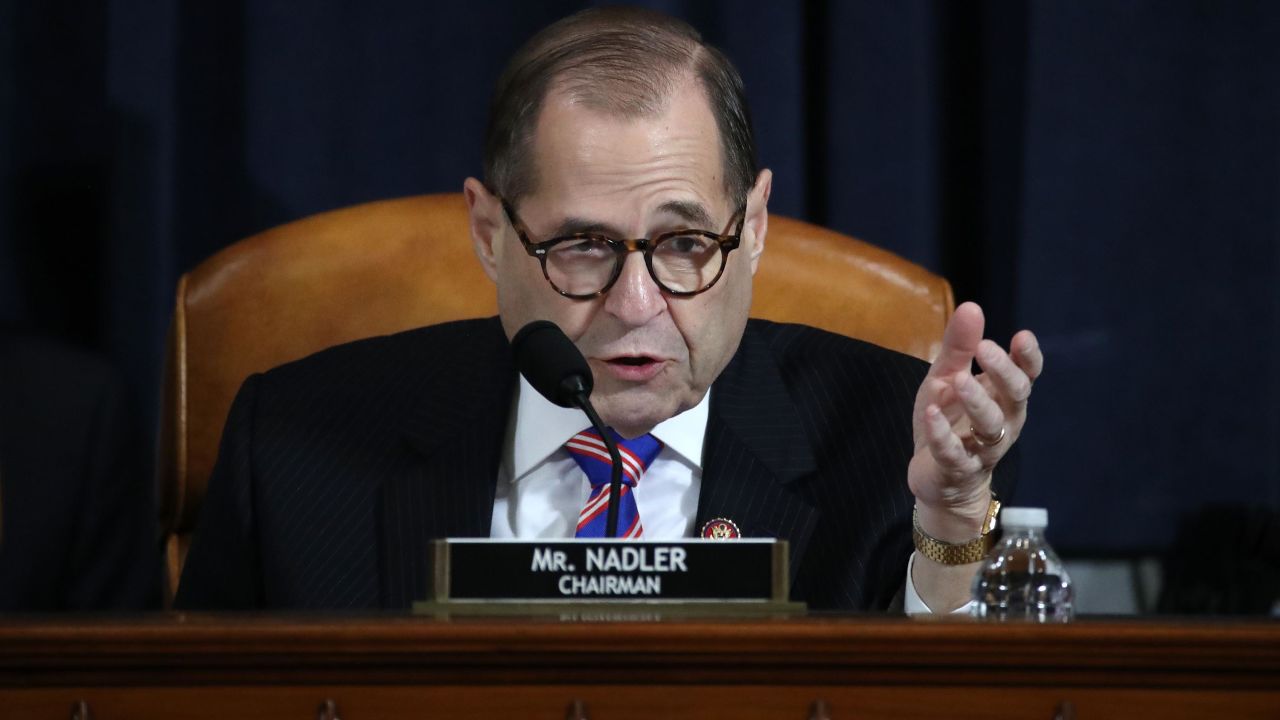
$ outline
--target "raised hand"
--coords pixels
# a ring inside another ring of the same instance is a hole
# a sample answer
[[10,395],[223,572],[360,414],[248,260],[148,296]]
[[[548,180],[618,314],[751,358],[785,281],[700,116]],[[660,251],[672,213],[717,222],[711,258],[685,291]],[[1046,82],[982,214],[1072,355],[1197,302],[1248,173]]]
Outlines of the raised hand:
[[[964,542],[978,535],[988,507],[992,470],[1018,438],[1025,423],[1032,384],[1043,370],[1043,356],[1034,335],[1025,329],[1014,336],[1008,353],[996,343],[982,338],[984,319],[980,306],[966,302],[957,308],[945,331],[942,350],[919,389],[913,413],[915,452],[908,470],[908,485],[914,494],[922,528],[932,536],[950,542]],[[982,372],[975,377],[970,371],[975,358]]]

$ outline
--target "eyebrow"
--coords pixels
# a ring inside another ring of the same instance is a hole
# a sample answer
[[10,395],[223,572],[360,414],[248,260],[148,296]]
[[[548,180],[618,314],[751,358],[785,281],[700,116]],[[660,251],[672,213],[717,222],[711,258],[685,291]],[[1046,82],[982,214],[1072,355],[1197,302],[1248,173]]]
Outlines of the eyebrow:
[[[672,229],[711,229],[713,221],[707,209],[699,202],[674,200],[659,205],[658,212],[677,216],[688,227]],[[550,237],[561,237],[578,233],[602,234],[616,238],[627,237],[625,233],[618,228],[607,223],[572,216],[564,219],[553,231]]]
[[690,201],[669,201],[659,207],[659,212],[674,214],[691,225],[691,229],[709,229],[713,221],[709,212],[702,204]]

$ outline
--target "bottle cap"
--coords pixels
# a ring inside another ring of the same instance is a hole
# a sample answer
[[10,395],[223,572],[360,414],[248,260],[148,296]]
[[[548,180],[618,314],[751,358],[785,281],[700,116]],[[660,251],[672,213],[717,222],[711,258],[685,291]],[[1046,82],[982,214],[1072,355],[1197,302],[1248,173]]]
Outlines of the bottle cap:
[[1047,509],[1043,508],[1021,507],[1004,507],[1000,515],[1000,525],[1005,528],[1014,527],[1041,529],[1047,527],[1048,521]]

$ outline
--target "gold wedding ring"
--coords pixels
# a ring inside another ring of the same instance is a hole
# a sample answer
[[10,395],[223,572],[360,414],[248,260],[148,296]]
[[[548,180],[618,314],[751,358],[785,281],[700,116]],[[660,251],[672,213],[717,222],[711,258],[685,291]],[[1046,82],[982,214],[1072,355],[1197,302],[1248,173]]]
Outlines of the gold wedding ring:
[[993,437],[981,433],[972,426],[970,428],[971,434],[975,442],[979,445],[986,448],[994,447],[1002,442],[1006,434],[1006,428],[1002,426],[998,435]]

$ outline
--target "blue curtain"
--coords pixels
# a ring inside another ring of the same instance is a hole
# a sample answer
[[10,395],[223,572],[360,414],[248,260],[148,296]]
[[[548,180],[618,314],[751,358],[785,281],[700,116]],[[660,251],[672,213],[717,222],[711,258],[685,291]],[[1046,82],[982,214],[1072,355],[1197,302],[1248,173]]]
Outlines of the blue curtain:
[[[978,299],[987,308],[993,336],[1005,340],[1019,326],[1037,329],[1049,358],[1022,445],[1020,501],[1052,508],[1051,538],[1075,551],[1131,552],[1166,547],[1180,518],[1209,503],[1280,509],[1280,75],[1280,4],[1264,2],[1065,0],[1026,2],[672,0],[647,4],[686,18],[733,58],[746,78],[764,163],[776,171],[773,209],[865,238],[949,276],[961,299]],[[537,28],[587,3],[496,0],[475,3],[120,0],[13,0],[0,4],[0,320],[102,352],[122,370],[143,413],[155,407],[162,346],[177,277],[216,250],[253,232],[319,211],[380,198],[459,189],[464,176],[477,173],[488,91],[508,55]]]

